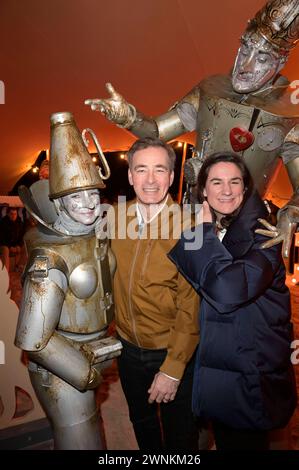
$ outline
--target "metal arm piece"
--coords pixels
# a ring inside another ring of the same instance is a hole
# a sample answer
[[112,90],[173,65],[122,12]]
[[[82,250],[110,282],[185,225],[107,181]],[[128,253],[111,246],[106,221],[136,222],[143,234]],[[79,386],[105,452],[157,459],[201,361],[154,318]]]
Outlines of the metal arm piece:
[[184,106],[193,110],[191,114],[196,115],[199,104],[199,89],[196,87],[181,100],[173,105],[168,112],[159,116],[154,118],[146,116],[140,112],[131,104],[126,101],[113,87],[110,83],[106,83],[106,87],[110,97],[106,99],[90,99],[85,101],[85,104],[90,105],[92,110],[97,110],[104,114],[108,119],[112,121],[120,127],[127,129],[139,138],[148,137],[158,137],[165,141],[168,141],[190,130],[189,125],[184,123],[178,110],[178,106],[182,108],[182,115],[187,110],[183,110]]
[[[288,133],[285,138],[284,144],[281,151],[281,155],[287,170],[289,178],[292,184],[293,188],[295,194],[299,193],[299,124],[297,124]],[[287,205],[293,205],[297,205],[297,201],[293,204],[292,203],[293,196],[290,201]]]
[[286,166],[290,180],[294,189],[294,192],[291,198],[286,205],[281,208],[278,213],[278,222],[276,227],[272,226],[262,219],[261,222],[267,230],[263,229],[257,229],[256,232],[271,238],[271,239],[263,244],[261,248],[268,248],[283,241],[282,253],[285,258],[288,258],[294,233],[296,231],[299,220],[299,145],[298,147],[298,157],[289,160],[286,164]]
[[296,124],[288,133],[285,138],[285,143],[294,143],[299,145],[299,124]]
[[56,283],[47,278],[38,279],[37,274],[33,275],[30,273],[25,282],[17,329],[15,342],[16,346],[26,351],[39,351],[45,348],[57,325],[60,315],[65,296],[63,290],[58,287]]
[[199,99],[200,95],[199,88],[196,86],[186,95],[179,101],[172,105],[168,112],[153,118],[147,117],[137,111],[136,114],[136,118],[133,123],[128,129],[135,135],[139,137],[145,137],[147,136],[158,137],[162,140],[169,141],[187,132],[195,129],[196,122],[199,105]]
[[299,144],[298,147],[298,157],[294,159],[289,161],[286,166],[290,180],[294,189],[294,193],[288,203],[283,207],[282,207],[278,213],[278,218],[277,229],[279,233],[280,237],[278,237],[277,240],[280,238],[283,242],[283,246],[282,251],[284,257],[287,258],[289,254],[294,233],[296,231],[299,220]]
[[294,192],[290,200],[287,205],[288,206],[294,206],[299,207],[299,196],[298,198],[299,190],[299,144],[298,147],[298,154],[297,158],[293,159],[286,164],[286,167],[290,181],[291,181],[294,191]]
[[158,127],[156,121],[152,118],[146,116],[140,112],[136,110],[135,117],[134,121],[128,126],[126,128],[131,132],[138,138],[151,137],[159,137],[159,132]]
[[164,141],[169,141],[178,136],[188,131],[184,126],[178,114],[176,109],[173,109],[162,115],[155,118],[148,117],[136,110],[136,118],[132,124],[127,129],[139,138],[150,137],[155,137],[159,138]]
[[[278,214],[279,219],[283,213],[287,211],[288,218],[290,223],[299,223],[299,145],[295,146],[298,147],[298,156],[290,160],[286,163],[286,167],[290,181],[291,181],[294,191],[293,195],[286,205],[281,208]],[[296,137],[299,143],[299,128],[298,126]],[[294,137],[295,137],[294,131],[291,131]],[[292,142],[296,143],[295,141]]]
[[29,352],[29,357],[32,361],[37,363],[61,378],[79,390],[82,391],[88,388],[94,388],[100,383],[100,375],[97,370],[91,367],[89,361],[85,355],[76,349],[72,343],[72,341],[62,336],[56,332],[54,332],[47,344],[45,348],[38,352]]
[[[175,108],[162,115],[154,118],[146,116],[142,113],[138,111],[134,108],[135,110],[135,118],[129,124],[123,125],[119,125],[119,127],[123,127],[127,129],[139,138],[150,137],[156,137],[162,139],[160,140],[168,141],[188,131],[184,126]],[[134,106],[130,104],[131,108]]]

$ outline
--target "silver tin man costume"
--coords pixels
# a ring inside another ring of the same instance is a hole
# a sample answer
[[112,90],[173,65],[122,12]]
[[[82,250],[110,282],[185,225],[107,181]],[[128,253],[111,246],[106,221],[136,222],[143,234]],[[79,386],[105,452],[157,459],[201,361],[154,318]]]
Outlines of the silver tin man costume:
[[299,0],[270,0],[249,23],[241,41],[232,76],[212,76],[203,80],[173,106],[167,113],[155,118],[146,117],[114,90],[111,84],[106,84],[111,97],[107,99],[86,100],[93,110],[99,110],[109,119],[140,137],[147,136],[157,136],[168,141],[188,131],[197,130],[197,141],[193,159],[188,160],[185,167],[185,178],[190,190],[190,195],[196,194],[196,181],[202,160],[214,151],[233,150],[243,156],[261,195],[263,197],[277,173],[281,157],[287,169],[294,191],[292,198],[285,207],[280,210],[277,228],[271,227],[267,234],[275,238],[269,244],[284,241],[283,254],[288,257],[290,243],[299,218],[299,109],[292,102],[287,80],[278,73],[283,67],[290,51],[299,39]]
[[66,112],[52,114],[51,122],[50,180],[40,180],[29,189],[22,187],[20,195],[26,207],[39,223],[27,233],[25,240],[28,256],[28,262],[25,268],[23,294],[15,342],[18,347],[28,352],[30,377],[37,395],[52,425],[55,449],[102,449],[102,444],[95,395],[95,390],[101,379],[100,369],[108,365],[110,359],[120,353],[120,344],[118,340],[106,336],[107,328],[113,317],[113,303],[111,287],[111,278],[115,269],[115,260],[104,236],[95,237],[95,226],[99,222],[100,208],[99,189],[104,187],[101,175],[92,161],[71,113]]

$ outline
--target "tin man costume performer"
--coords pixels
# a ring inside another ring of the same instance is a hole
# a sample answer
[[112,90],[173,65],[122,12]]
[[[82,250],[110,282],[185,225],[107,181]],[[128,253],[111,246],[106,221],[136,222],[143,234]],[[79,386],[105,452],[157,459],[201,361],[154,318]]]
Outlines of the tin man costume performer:
[[106,332],[113,315],[113,307],[111,287],[111,277],[115,269],[115,260],[104,236],[95,237],[95,227],[100,219],[100,202],[99,189],[105,187],[101,179],[109,177],[109,167],[104,160],[106,174],[102,175],[93,163],[71,113],[65,112],[52,114],[51,122],[50,180],[41,180],[33,184],[29,190],[22,186],[20,195],[26,207],[38,222],[38,226],[30,230],[26,235],[25,241],[28,253],[28,262],[25,269],[23,295],[16,335],[15,345],[28,352],[30,377],[37,395],[52,425],[56,449],[102,449],[98,417],[94,391],[101,381],[100,369],[108,365],[108,359],[119,354],[121,345],[117,339],[106,337]]
[[188,131],[197,130],[198,134],[194,158],[187,161],[185,168],[185,178],[190,190],[190,195],[195,194],[197,177],[202,160],[208,155],[216,151],[233,150],[243,156],[256,184],[259,193],[263,198],[277,172],[281,156],[286,166],[294,191],[290,201],[279,212],[277,228],[263,222],[268,230],[263,232],[274,239],[267,242],[264,247],[283,241],[283,255],[288,257],[290,244],[299,219],[299,110],[292,103],[287,79],[279,75],[288,58],[289,53],[299,39],[299,0],[270,0],[265,5],[248,24],[247,28],[241,39],[241,43],[231,76],[212,76],[203,80],[173,106],[167,113],[155,118],[146,117],[131,104],[127,103],[121,95],[115,91],[111,84],[106,84],[111,97],[107,99],[86,100],[93,110],[100,110],[108,119],[129,130],[138,137],[149,136],[157,136],[168,141]]

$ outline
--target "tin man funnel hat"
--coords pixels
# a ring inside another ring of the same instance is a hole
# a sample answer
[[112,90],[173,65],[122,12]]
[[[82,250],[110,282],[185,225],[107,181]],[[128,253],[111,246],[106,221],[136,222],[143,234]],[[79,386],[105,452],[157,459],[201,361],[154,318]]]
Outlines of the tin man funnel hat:
[[[83,189],[104,188],[103,177],[100,171],[93,162],[79,130],[76,125],[73,116],[70,112],[59,112],[51,115],[50,120],[51,124],[50,143],[50,164],[49,185],[50,189],[49,194],[50,199],[55,199]],[[104,157],[102,153],[101,159]]]
[[282,54],[287,55],[290,50],[294,47],[299,39],[299,0],[269,0],[261,10],[257,12],[254,18],[250,20],[247,28],[245,34],[257,33],[265,39]]

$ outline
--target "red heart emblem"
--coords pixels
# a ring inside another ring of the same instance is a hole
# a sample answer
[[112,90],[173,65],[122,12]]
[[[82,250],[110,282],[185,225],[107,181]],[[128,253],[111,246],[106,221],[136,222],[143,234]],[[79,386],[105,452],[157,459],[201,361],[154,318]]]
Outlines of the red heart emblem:
[[239,152],[245,150],[251,146],[254,140],[254,136],[253,133],[244,128],[240,127],[236,127],[231,129],[230,134],[230,139],[231,145],[233,149],[235,152]]

